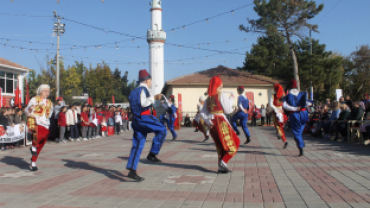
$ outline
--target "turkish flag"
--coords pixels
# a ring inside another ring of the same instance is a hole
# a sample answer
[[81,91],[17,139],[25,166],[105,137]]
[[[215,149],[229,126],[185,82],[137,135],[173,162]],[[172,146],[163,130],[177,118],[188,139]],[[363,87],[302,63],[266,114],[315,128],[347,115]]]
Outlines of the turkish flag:
[[115,104],[115,99],[113,94],[112,97],[112,103]]
[[19,93],[18,86],[16,90],[14,90],[15,94],[14,102],[14,106],[17,106],[19,102]]

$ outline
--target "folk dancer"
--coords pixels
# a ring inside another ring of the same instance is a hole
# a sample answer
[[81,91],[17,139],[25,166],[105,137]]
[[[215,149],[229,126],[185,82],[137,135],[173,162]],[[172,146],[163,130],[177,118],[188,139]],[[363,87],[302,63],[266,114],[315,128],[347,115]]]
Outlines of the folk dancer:
[[126,167],[129,171],[128,177],[133,179],[137,181],[142,181],[145,179],[141,177],[136,172],[141,153],[144,147],[146,140],[147,134],[154,132],[155,134],[153,140],[151,149],[147,157],[148,160],[152,162],[161,162],[156,156],[159,152],[167,134],[166,127],[159,122],[158,119],[153,116],[150,111],[151,107],[154,102],[154,98],[149,91],[152,84],[152,79],[150,74],[144,69],[139,71],[139,81],[140,85],[131,92],[129,96],[129,101],[130,105],[133,115],[132,127],[134,131],[133,143],[127,165]]
[[201,115],[203,119],[206,124],[210,129],[210,133],[215,143],[218,155],[218,173],[225,173],[232,172],[228,169],[227,165],[230,160],[237,152],[239,147],[240,141],[238,137],[230,125],[225,115],[232,112],[232,106],[234,99],[233,95],[229,96],[222,92],[223,84],[221,78],[218,76],[214,76],[210,81],[208,92],[209,96],[205,102],[201,111]]
[[161,122],[163,125],[167,124],[168,129],[170,130],[173,137],[172,141],[176,140],[177,138],[177,134],[174,129],[174,124],[177,117],[177,109],[174,104],[175,100],[174,99],[174,95],[171,95],[169,100],[163,104],[166,104],[167,106],[167,110],[166,108],[167,113],[161,116]]
[[33,97],[30,101],[25,111],[28,116],[27,125],[29,129],[32,133],[32,145],[30,149],[32,155],[30,168],[32,172],[38,170],[36,163],[37,159],[47,140],[49,135],[50,119],[52,115],[53,111],[53,106],[51,100],[47,99],[50,94],[50,86],[45,84],[41,84],[37,90],[37,96]]
[[233,128],[236,133],[236,135],[240,135],[240,133],[237,127],[236,122],[238,120],[240,120],[240,123],[244,133],[246,137],[246,140],[244,144],[248,144],[251,140],[250,139],[250,135],[249,130],[247,126],[248,116],[249,102],[248,98],[244,95],[243,96],[244,91],[244,87],[243,86],[239,86],[237,89],[237,91],[239,95],[237,105],[238,103],[238,109],[236,113],[233,116],[231,120],[231,124]]
[[204,103],[206,99],[206,97],[204,96],[200,96],[199,100],[199,104],[198,102],[197,107],[198,111],[193,122],[195,127],[196,127],[196,133],[199,130],[204,134],[205,138],[203,141],[203,142],[208,140],[209,138],[210,133],[209,129],[202,118],[200,114],[201,109],[202,110]]
[[283,102],[285,95],[283,88],[280,84],[275,84],[274,87],[275,94],[272,95],[270,99],[270,105],[273,111],[272,112],[274,125],[278,139],[282,139],[284,143],[284,147],[282,148],[286,149],[288,145],[287,139],[286,138],[284,129],[284,125],[288,119],[284,112],[282,105],[283,105]]
[[290,127],[292,128],[294,136],[295,141],[299,150],[299,156],[303,156],[304,154],[303,149],[305,145],[304,140],[303,142],[302,134],[308,119],[308,114],[306,110],[306,106],[309,105],[306,99],[308,93],[304,92],[299,92],[296,80],[293,79],[290,83],[289,85],[290,91],[289,89],[289,94],[286,95],[283,104],[283,108],[288,111],[290,111],[289,119],[290,121]]

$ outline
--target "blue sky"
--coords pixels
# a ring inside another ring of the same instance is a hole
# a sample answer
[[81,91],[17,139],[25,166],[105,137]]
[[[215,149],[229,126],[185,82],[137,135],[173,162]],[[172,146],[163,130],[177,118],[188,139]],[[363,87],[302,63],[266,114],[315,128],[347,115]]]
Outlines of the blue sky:
[[[12,4],[11,0],[2,0],[0,4],[0,13],[40,15],[52,15],[54,10],[62,17],[109,30],[145,38],[132,40],[133,38],[94,29],[65,20],[60,21],[66,24],[66,33],[60,38],[61,44],[60,55],[64,57],[66,65],[71,65],[76,60],[95,65],[103,60],[113,68],[117,67],[123,72],[128,71],[130,80],[137,79],[138,69],[148,69],[149,50],[146,40],[146,30],[150,28],[150,0],[105,0],[103,4],[100,0],[60,0],[59,5],[56,0],[14,0]],[[200,48],[221,51],[232,51],[238,49],[236,54],[230,54],[194,49],[189,49],[165,44],[165,80],[207,69],[222,65],[233,68],[242,66],[245,52],[250,50],[251,45],[255,42],[259,34],[242,32],[237,29],[240,24],[246,24],[246,18],[258,18],[252,6],[216,18],[183,28],[167,32],[167,43],[191,46],[197,48],[200,43]],[[310,23],[319,23],[319,34],[313,33],[314,38],[327,45],[327,49],[344,55],[348,55],[362,44],[369,44],[370,24],[370,0],[340,0],[316,0],[317,4],[324,3],[324,10]],[[51,37],[53,26],[55,19],[51,17],[28,17],[0,15],[0,38],[5,38],[0,40],[0,57],[10,60],[40,72],[40,64],[45,66],[45,59],[46,55],[54,57],[56,52],[56,37]],[[167,30],[210,17],[220,13],[230,11],[241,6],[251,4],[254,0],[231,0],[227,1],[213,0],[162,0],[163,16],[163,29]],[[26,48],[39,49],[38,52],[27,50],[20,51],[19,47]],[[122,42],[117,44],[119,49],[115,47],[114,42]],[[95,46],[103,45],[99,50]],[[77,49],[71,50],[75,44]],[[12,50],[11,45],[17,47]],[[83,45],[88,45],[85,50]],[[34,42],[47,43],[38,44]]]

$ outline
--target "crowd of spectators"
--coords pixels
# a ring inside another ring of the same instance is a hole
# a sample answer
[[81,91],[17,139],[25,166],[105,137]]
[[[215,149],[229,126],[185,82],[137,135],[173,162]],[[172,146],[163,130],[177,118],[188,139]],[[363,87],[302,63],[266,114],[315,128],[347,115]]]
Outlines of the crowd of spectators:
[[360,101],[352,101],[351,97],[348,95],[344,97],[340,97],[339,101],[330,102],[330,99],[327,99],[325,104],[321,103],[317,104],[311,111],[310,115],[310,119],[307,124],[306,129],[306,133],[310,133],[314,136],[323,136],[324,139],[328,139],[345,142],[352,138],[348,138],[347,137],[347,129],[350,127],[359,127],[362,135],[352,134],[351,133],[351,137],[358,137],[362,136],[366,140],[364,144],[370,144],[370,100],[366,97]]
[[[99,138],[105,138],[109,136],[108,131],[110,128],[114,129],[113,134],[119,134],[131,130],[131,125],[132,115],[129,107],[125,109],[120,106],[110,106],[98,104],[91,106],[86,103],[81,105],[76,103],[66,106],[60,98],[54,106],[54,111],[52,116],[50,119],[50,132],[49,139],[59,143],[64,143],[68,142],[93,140]],[[25,107],[20,108],[16,107],[3,108],[0,108],[0,123],[5,133],[8,126],[13,126],[19,124],[27,124],[27,116],[25,112]],[[24,141],[20,141],[16,143],[0,143],[0,150],[4,151],[15,147],[20,146],[20,142],[26,142]],[[27,137],[30,138],[31,136],[28,132]]]

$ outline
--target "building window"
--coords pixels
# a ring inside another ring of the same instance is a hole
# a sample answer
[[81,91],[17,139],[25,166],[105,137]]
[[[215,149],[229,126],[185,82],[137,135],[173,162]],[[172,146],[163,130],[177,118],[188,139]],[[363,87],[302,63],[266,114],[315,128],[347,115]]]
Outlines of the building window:
[[18,75],[16,74],[4,72],[0,71],[0,86],[2,90],[2,94],[3,93],[13,94],[15,89],[17,88],[18,84]]

